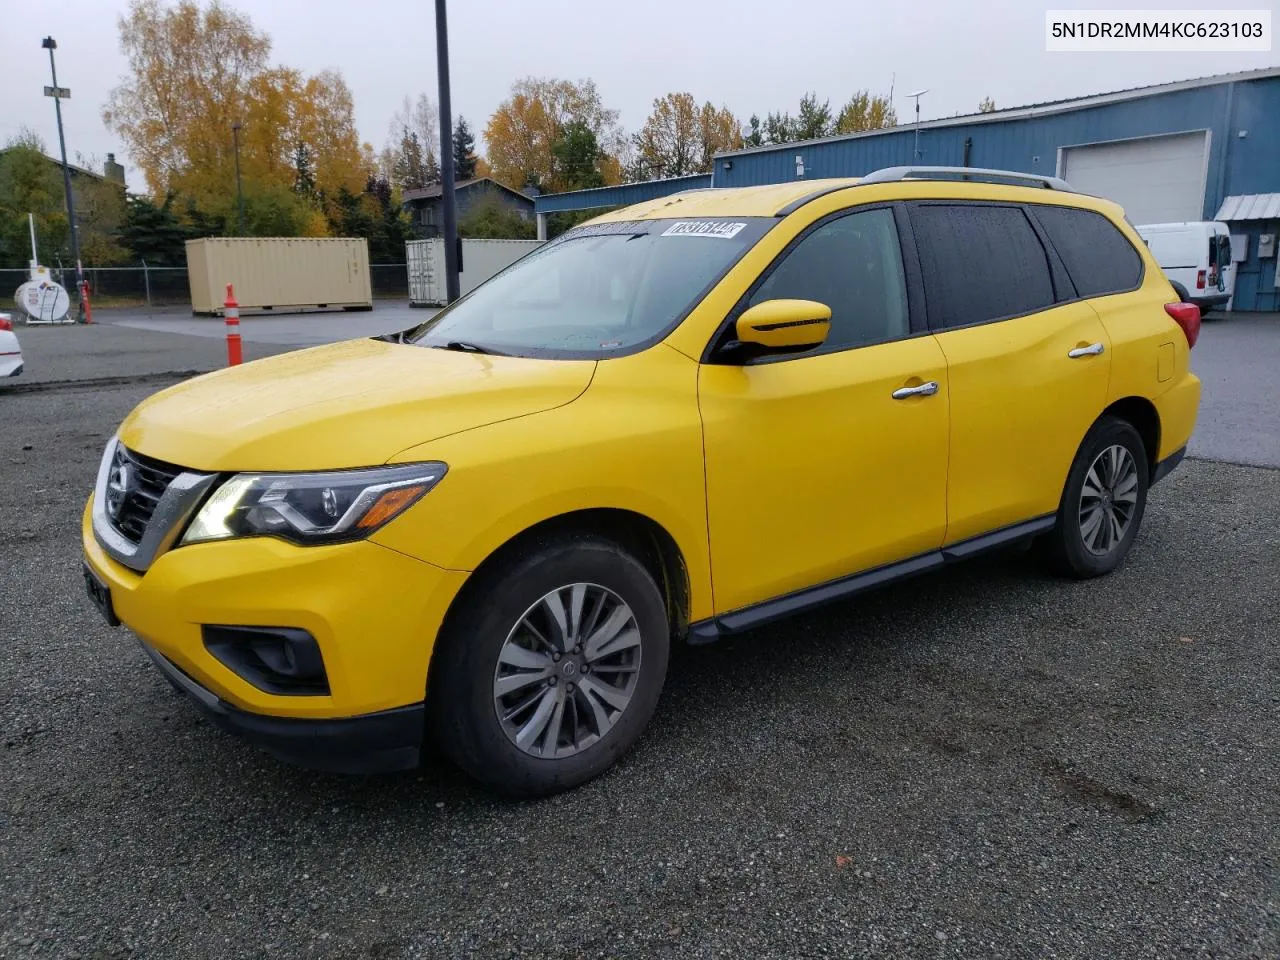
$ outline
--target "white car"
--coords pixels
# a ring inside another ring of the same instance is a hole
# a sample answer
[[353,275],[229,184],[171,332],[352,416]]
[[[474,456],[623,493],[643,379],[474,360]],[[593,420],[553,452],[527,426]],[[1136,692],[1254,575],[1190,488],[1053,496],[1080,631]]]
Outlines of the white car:
[[17,337],[14,332],[10,313],[0,313],[0,378],[15,377],[23,372],[23,358]]

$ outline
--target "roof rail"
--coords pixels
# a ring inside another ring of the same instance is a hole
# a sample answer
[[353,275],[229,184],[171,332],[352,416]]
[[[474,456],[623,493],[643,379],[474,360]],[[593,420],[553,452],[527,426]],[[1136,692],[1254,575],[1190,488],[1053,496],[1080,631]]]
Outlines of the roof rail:
[[935,166],[897,166],[876,170],[859,178],[859,185],[893,182],[911,179],[938,180],[952,180],[990,182],[1020,181],[1049,189],[1070,192],[1075,192],[1066,181],[1060,178],[1025,172],[982,168]]

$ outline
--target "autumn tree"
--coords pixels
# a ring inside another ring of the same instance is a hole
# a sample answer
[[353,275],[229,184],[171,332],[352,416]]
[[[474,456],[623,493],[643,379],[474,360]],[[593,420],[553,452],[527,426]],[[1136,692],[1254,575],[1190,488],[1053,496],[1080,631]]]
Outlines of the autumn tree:
[[455,180],[469,180],[476,176],[477,159],[474,151],[475,145],[475,139],[464,117],[459,116],[453,132],[452,144]]
[[994,100],[989,95],[981,100],[978,106],[978,113],[991,113],[996,111],[996,105]]
[[[617,123],[618,112],[605,107],[593,80],[575,82],[563,80],[528,77],[514,82],[509,96],[496,109],[485,128],[485,139],[488,149],[488,163],[495,178],[514,189],[520,189],[529,184],[545,191],[564,190],[566,186],[556,177],[554,149],[568,123],[579,122],[590,130],[602,152],[616,158],[622,146],[622,135]],[[619,182],[621,174],[619,163],[603,163],[607,183]]]
[[181,195],[184,209],[203,211],[202,227],[234,221],[235,183],[232,124],[240,123],[240,159],[248,219],[256,231],[310,234],[327,229],[319,205],[339,190],[359,191],[366,175],[363,152],[355,130],[351,94],[339,73],[329,70],[309,77],[294,69],[269,66],[270,40],[247,17],[216,0],[203,7],[191,0],[165,7],[157,0],[133,0],[127,15],[119,18],[120,42],[130,70],[111,92],[103,112],[104,123],[121,137],[141,169],[153,196]]
[[838,134],[847,134],[891,127],[897,124],[896,112],[887,98],[877,95],[873,96],[865,89],[854,94],[841,110],[834,123],[834,132]]
[[715,155],[727,151],[740,149],[743,145],[740,123],[727,107],[716,108],[709,101],[701,108],[699,120],[703,161],[700,172],[711,172]]
[[650,176],[675,177],[711,171],[715,154],[740,147],[743,141],[737,120],[727,108],[716,108],[709,102],[699,107],[691,94],[681,91],[654,100],[653,109],[634,141],[639,160]]

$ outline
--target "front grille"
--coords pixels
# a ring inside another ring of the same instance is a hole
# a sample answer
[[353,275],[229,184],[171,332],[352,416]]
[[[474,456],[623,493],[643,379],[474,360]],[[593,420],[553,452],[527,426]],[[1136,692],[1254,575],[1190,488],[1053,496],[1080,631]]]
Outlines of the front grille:
[[109,490],[109,500],[118,499],[118,510],[109,510],[112,525],[133,544],[139,544],[162,496],[176,477],[183,472],[182,468],[135,453],[118,444],[111,476],[113,480],[120,476],[119,470],[123,469],[123,490],[118,487]]

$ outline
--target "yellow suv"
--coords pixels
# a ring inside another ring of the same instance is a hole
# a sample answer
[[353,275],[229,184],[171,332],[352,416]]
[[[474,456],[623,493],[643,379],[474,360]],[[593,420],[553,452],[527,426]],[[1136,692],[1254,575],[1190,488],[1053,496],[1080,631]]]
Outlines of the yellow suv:
[[602,215],[546,244],[429,320],[401,333],[309,349],[205,375],[160,392],[137,406],[107,445],[83,521],[86,589],[109,621],[131,627],[158,668],[218,721],[285,759],[352,773],[413,767],[428,736],[476,778],[513,795],[539,795],[576,785],[602,772],[636,741],[656,708],[673,640],[704,642],[1007,544],[1031,541],[1064,573],[1084,578],[1112,571],[1133,546],[1150,486],[1180,461],[1194,425],[1201,387],[1187,366],[1200,314],[1182,303],[1116,204],[1071,192],[1063,181],[997,171],[892,168],[855,179],[691,191]]

